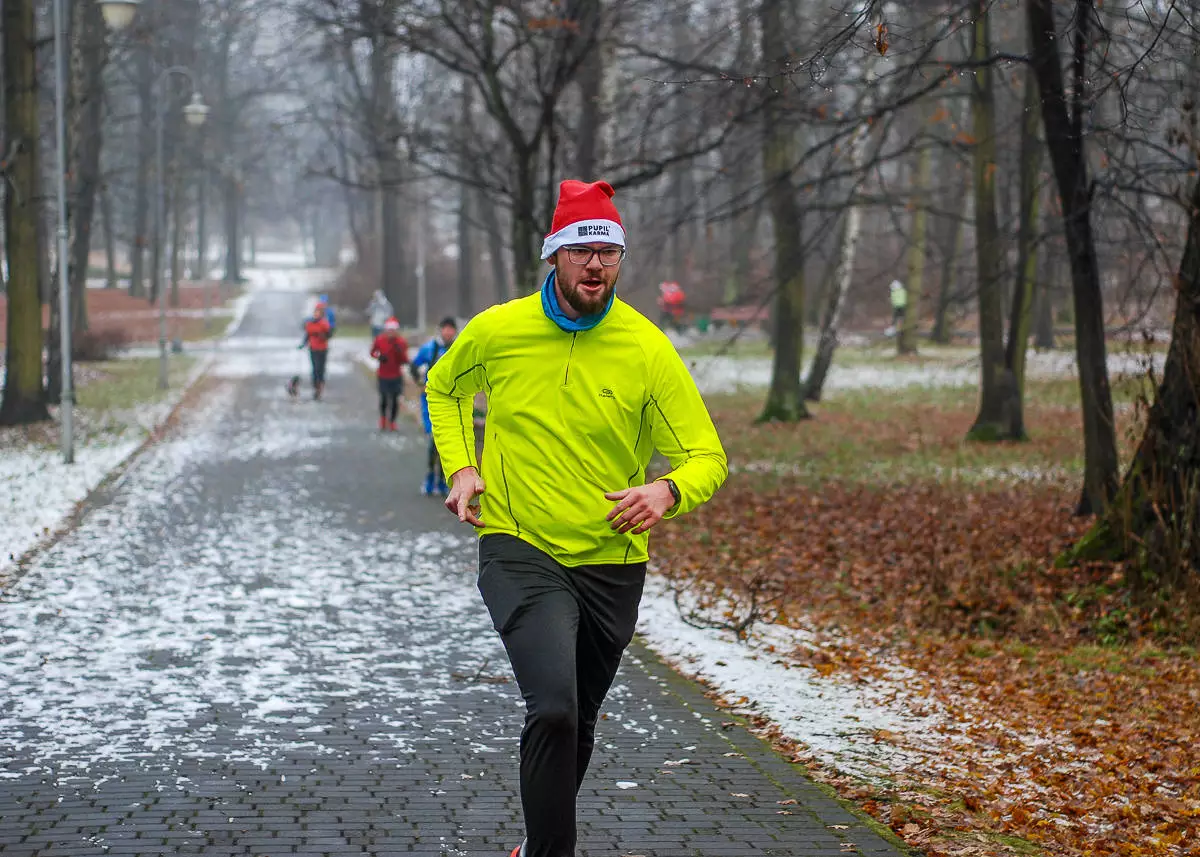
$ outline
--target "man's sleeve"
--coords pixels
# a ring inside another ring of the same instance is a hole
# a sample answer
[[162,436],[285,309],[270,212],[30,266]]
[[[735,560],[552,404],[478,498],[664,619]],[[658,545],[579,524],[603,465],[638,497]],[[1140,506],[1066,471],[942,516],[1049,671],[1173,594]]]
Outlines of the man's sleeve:
[[651,400],[649,406],[649,418],[655,447],[669,459],[673,470],[664,477],[672,479],[679,490],[681,501],[664,516],[668,518],[685,513],[710,499],[728,475],[727,460],[718,434],[697,387],[681,358],[664,336],[659,348],[648,355],[651,360]]
[[430,368],[425,388],[434,441],[445,473],[448,478],[465,467],[477,466],[472,408],[474,395],[485,388],[486,378],[485,364],[486,318],[488,314],[484,312],[463,329],[446,352]]

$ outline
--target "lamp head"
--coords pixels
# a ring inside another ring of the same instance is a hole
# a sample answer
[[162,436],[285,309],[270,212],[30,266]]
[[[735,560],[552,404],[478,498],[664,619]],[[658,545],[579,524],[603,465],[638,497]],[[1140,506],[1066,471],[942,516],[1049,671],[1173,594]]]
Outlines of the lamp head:
[[97,0],[105,23],[110,30],[116,32],[126,29],[132,21],[141,0]]
[[210,110],[209,106],[204,103],[201,95],[196,91],[192,96],[191,100],[183,109],[186,122],[193,127],[198,127],[204,124]]

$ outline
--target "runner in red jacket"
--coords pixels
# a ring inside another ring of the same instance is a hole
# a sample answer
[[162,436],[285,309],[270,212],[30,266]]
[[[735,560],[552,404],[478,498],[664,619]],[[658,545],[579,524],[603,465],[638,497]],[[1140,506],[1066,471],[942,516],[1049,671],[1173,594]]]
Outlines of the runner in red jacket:
[[326,305],[322,302],[317,302],[311,317],[303,323],[304,337],[299,347],[309,349],[312,367],[313,399],[320,399],[324,386],[329,344],[329,340],[332,335],[332,329],[326,315]]
[[375,339],[370,353],[372,357],[378,360],[377,375],[380,408],[379,427],[381,431],[385,430],[396,431],[396,421],[399,399],[403,392],[403,367],[408,364],[407,341],[399,334],[400,325],[394,317],[388,319],[383,326],[383,332]]

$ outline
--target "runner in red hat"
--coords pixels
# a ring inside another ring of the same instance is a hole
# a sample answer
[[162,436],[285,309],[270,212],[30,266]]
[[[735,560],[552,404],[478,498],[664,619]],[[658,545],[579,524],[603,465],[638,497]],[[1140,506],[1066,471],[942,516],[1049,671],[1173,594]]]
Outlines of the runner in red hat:
[[385,321],[382,332],[375,339],[369,354],[378,361],[377,372],[377,381],[379,393],[379,431],[396,431],[396,421],[400,397],[403,393],[403,367],[408,364],[407,342],[400,334],[400,324],[393,316]]
[[[473,319],[429,372],[426,388],[435,441],[453,486],[445,502],[451,513],[481,529],[478,586],[507,653],[527,709],[520,747],[520,784],[527,840],[512,850],[512,857],[575,857],[576,797],[591,759],[600,709],[634,630],[648,559],[648,531],[662,520],[683,513],[708,500],[727,475],[726,458],[715,429],[691,375],[662,330],[615,295],[627,238],[608,183],[565,181],[541,256],[553,266],[538,293],[491,308]],[[484,471],[480,474],[475,457],[472,399],[482,389],[488,402]],[[668,458],[672,471],[647,483],[646,469],[656,448]]]

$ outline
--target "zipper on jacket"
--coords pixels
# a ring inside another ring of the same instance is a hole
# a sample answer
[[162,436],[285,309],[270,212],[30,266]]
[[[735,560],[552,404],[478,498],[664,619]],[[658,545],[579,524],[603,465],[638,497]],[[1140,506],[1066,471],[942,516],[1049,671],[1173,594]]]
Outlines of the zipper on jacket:
[[569,385],[569,379],[570,363],[573,355],[573,351],[577,335],[577,332],[572,334],[571,344],[565,368],[563,385],[564,387]]

